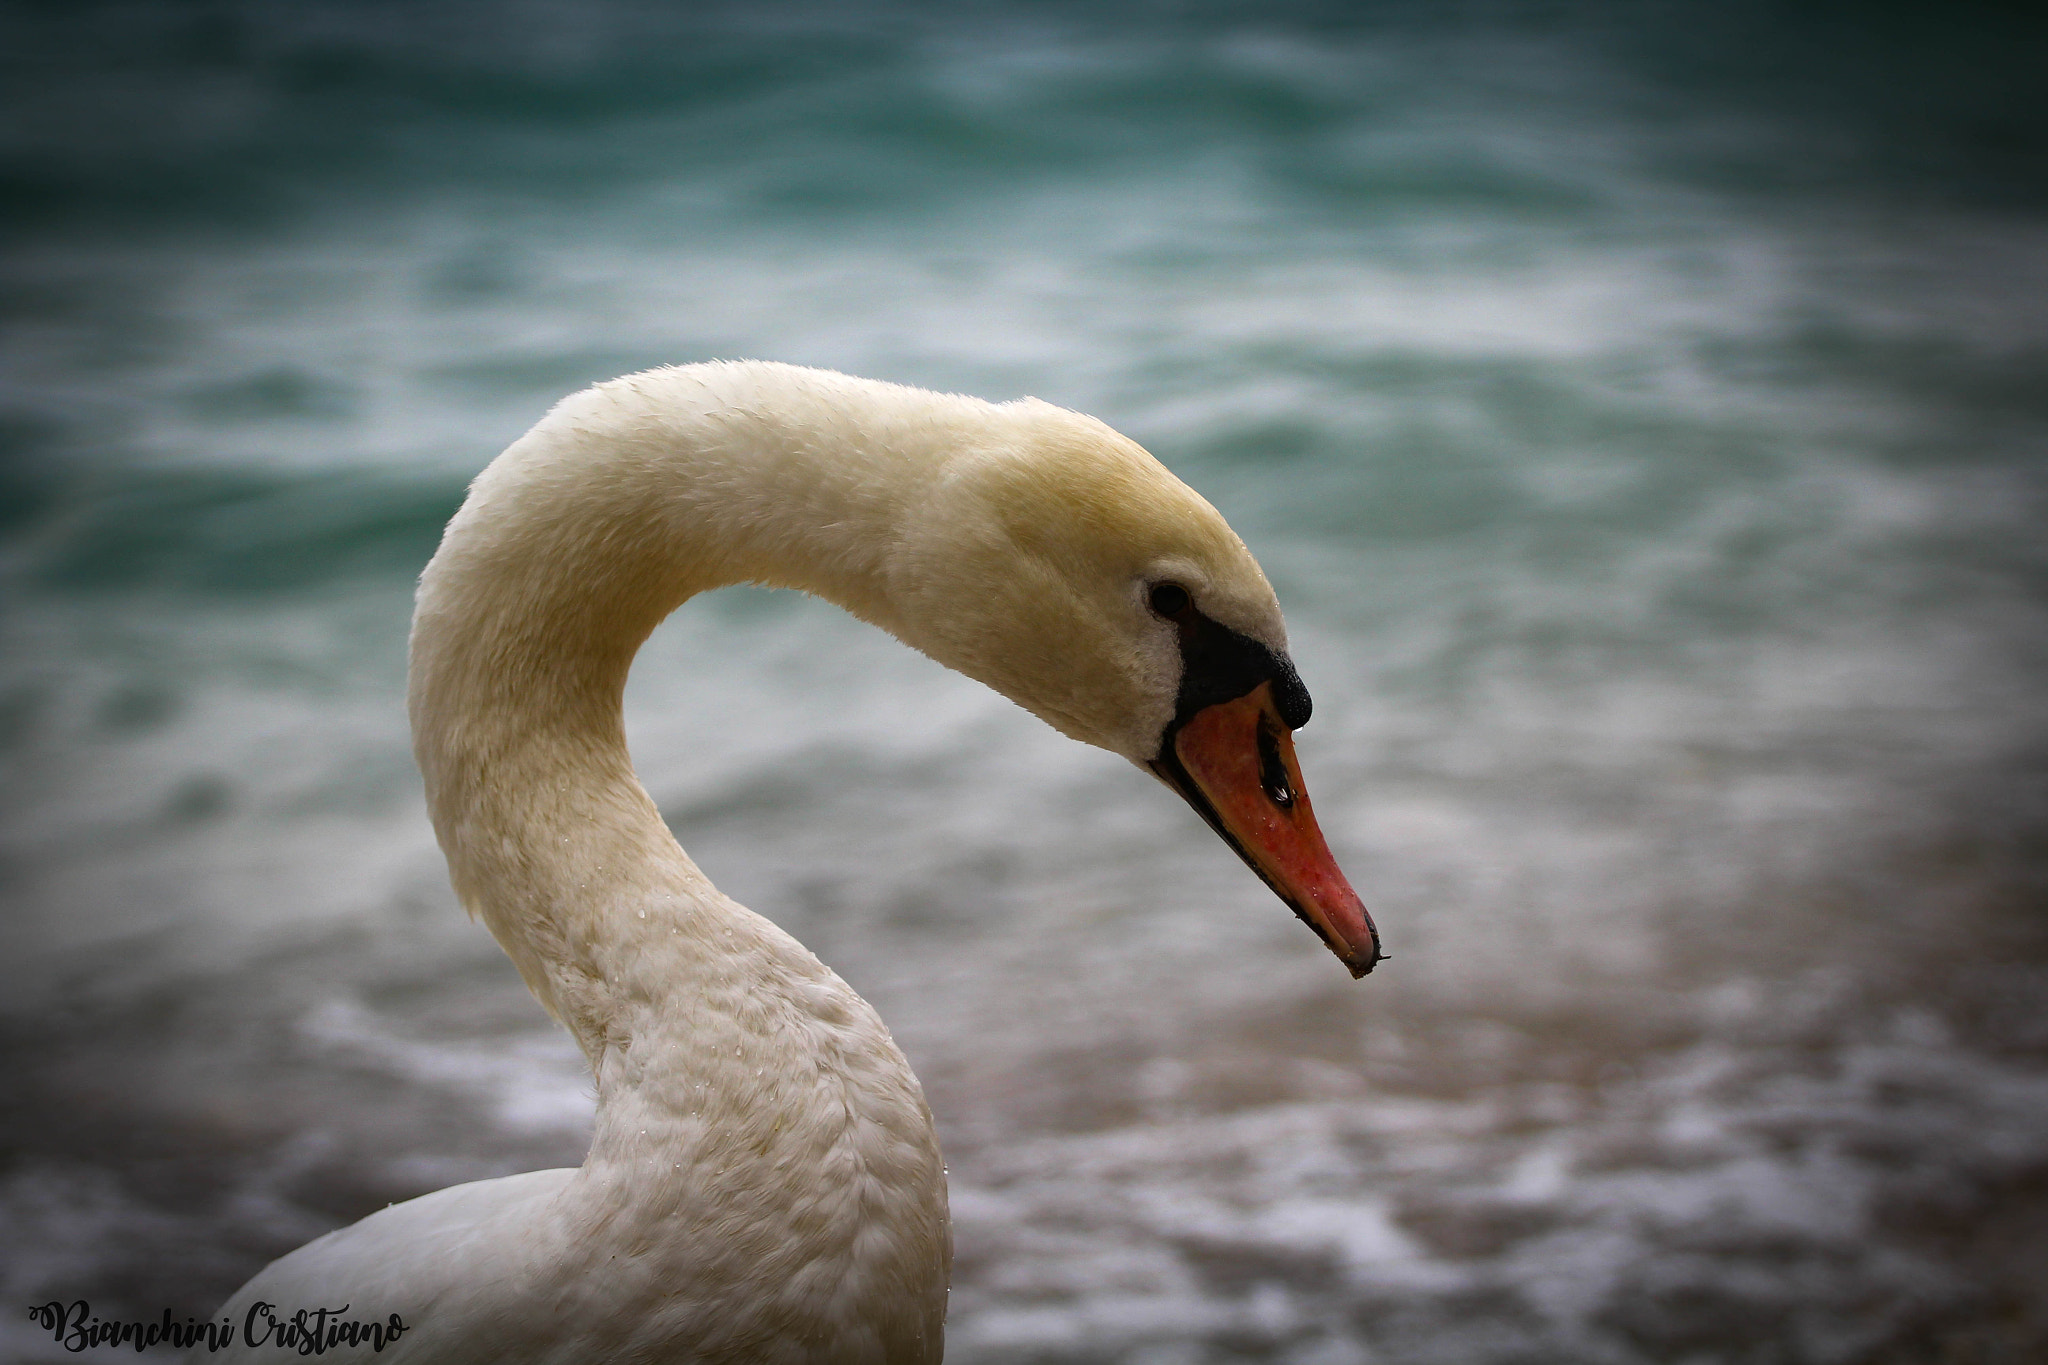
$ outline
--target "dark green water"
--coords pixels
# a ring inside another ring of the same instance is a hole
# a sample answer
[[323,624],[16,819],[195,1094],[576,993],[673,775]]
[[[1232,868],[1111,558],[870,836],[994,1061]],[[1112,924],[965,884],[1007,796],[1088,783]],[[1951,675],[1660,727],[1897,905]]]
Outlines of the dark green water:
[[[1139,439],[1223,508],[1275,579],[1318,712],[1300,740],[1321,818],[1395,958],[1357,985],[1152,783],[817,604],[752,590],[694,604],[651,643],[629,692],[635,757],[681,839],[724,888],[793,930],[876,1003],[924,1076],[952,1162],[959,1254],[949,1350],[961,1362],[2024,1362],[2048,1352],[2047,785],[2048,140],[2041,31],[1993,10],[1589,5],[811,8],[429,3],[0,8],[0,840],[7,1109],[0,1144],[0,1283],[14,1305],[85,1296],[104,1317],[204,1312],[270,1257],[394,1198],[579,1156],[588,1103],[577,1059],[447,893],[408,757],[401,693],[409,585],[471,474],[566,391],[647,365],[745,354],[1092,412]],[[0,1351],[57,1360],[15,1316]]]

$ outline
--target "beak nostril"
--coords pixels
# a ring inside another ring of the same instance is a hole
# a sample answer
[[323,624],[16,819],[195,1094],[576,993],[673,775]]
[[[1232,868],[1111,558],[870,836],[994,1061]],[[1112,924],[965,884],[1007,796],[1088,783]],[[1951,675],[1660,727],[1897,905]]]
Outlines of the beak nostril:
[[1291,808],[1295,800],[1295,793],[1286,767],[1280,753],[1278,735],[1270,723],[1261,723],[1258,732],[1261,787],[1275,806],[1283,810]]

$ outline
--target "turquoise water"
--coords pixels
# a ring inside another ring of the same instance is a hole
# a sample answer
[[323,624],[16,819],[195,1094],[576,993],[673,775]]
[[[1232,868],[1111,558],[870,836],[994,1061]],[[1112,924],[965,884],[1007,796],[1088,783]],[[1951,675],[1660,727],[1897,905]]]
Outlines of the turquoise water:
[[[680,838],[725,890],[792,929],[876,1003],[926,1080],[951,1162],[958,1227],[951,1358],[968,1362],[1832,1362],[2037,1359],[2048,1338],[2048,940],[2042,912],[2048,653],[2048,170],[2035,32],[1989,14],[1580,6],[1164,8],[1112,19],[1056,7],[736,9],[436,3],[0,11],[0,531],[6,1097],[0,1277],[14,1304],[85,1296],[103,1317],[204,1312],[270,1256],[385,1203],[457,1181],[578,1160],[590,1103],[577,1058],[448,893],[410,767],[401,696],[409,585],[471,474],[568,390],[652,364],[748,354],[1095,413],[1144,443],[1223,508],[1274,578],[1317,709],[1301,751],[1329,838],[1378,918],[1394,961],[1355,985],[1208,833],[1153,782],[814,602],[748,589],[693,604],[651,641],[628,692],[635,758]],[[58,1358],[9,1319],[17,1359]]]

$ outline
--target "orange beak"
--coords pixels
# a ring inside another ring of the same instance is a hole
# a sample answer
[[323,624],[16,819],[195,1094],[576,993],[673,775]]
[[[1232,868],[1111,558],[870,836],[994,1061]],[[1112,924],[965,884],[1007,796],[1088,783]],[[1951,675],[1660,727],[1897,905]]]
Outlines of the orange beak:
[[1376,930],[1364,905],[1334,861],[1317,824],[1304,787],[1289,730],[1279,714],[1269,681],[1240,697],[1204,707],[1179,727],[1151,769],[1183,796],[1286,904],[1323,939],[1356,978],[1369,973],[1382,956]]

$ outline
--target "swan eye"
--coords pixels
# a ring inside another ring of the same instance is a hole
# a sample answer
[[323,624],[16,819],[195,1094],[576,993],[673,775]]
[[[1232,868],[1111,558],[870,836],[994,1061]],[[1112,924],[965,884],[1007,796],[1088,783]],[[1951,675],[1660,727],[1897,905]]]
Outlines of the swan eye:
[[1191,598],[1185,589],[1177,584],[1168,582],[1154,585],[1150,590],[1149,603],[1151,610],[1162,618],[1176,618],[1191,606]]

